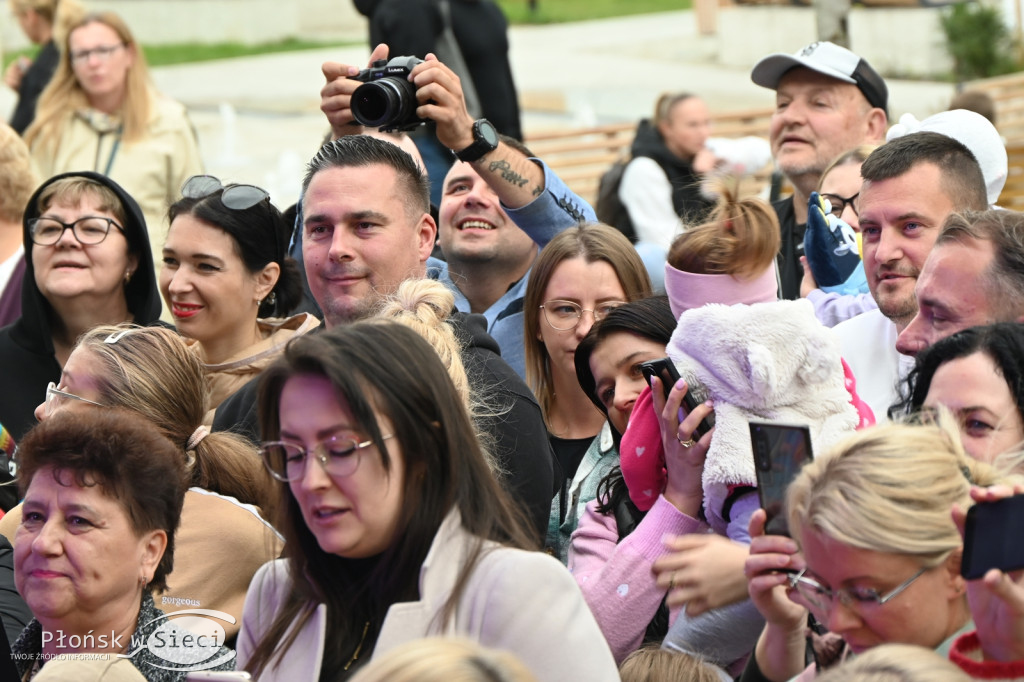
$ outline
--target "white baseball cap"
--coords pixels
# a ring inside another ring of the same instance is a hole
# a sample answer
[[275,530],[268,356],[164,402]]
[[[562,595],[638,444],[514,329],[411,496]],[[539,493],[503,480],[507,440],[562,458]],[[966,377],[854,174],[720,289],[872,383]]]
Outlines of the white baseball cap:
[[771,89],[777,89],[779,83],[784,74],[796,67],[804,67],[840,81],[856,85],[871,105],[887,111],[888,91],[883,79],[866,61],[848,49],[827,41],[819,41],[806,46],[794,54],[774,53],[760,60],[754,67],[751,73],[751,79],[757,85]]

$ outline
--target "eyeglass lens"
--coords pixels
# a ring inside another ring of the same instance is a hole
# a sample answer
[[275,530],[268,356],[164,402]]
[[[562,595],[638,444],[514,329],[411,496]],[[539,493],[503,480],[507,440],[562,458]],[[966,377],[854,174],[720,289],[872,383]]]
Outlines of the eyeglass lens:
[[30,231],[33,242],[40,245],[51,245],[57,243],[69,228],[76,240],[83,245],[92,245],[100,243],[106,238],[112,225],[122,230],[121,226],[109,218],[94,216],[85,216],[69,224],[52,218],[43,217],[34,219],[30,224]]
[[599,304],[593,310],[584,308],[575,302],[560,300],[551,300],[541,306],[548,324],[555,329],[561,331],[567,331],[575,328],[581,319],[583,312],[592,312],[595,321],[600,321],[613,309],[624,304],[619,301],[610,301]]

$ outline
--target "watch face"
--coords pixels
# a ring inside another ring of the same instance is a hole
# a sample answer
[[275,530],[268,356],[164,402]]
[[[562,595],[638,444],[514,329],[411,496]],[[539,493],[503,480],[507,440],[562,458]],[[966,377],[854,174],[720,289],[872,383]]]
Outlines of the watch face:
[[499,140],[498,133],[495,127],[488,121],[485,119],[479,122],[478,129],[480,135],[492,148],[497,147]]

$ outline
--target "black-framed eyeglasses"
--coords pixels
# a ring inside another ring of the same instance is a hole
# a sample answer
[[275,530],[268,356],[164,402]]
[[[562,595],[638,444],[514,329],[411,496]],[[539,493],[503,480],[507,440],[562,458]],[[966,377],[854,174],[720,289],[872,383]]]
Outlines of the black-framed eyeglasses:
[[48,383],[44,405],[44,413],[46,417],[50,417],[68,400],[73,400],[100,407],[106,407],[105,405],[65,391],[59,390],[53,381]]
[[89,49],[71,52],[70,57],[71,62],[75,64],[82,64],[87,62],[90,57],[94,55],[98,57],[100,61],[106,61],[119,49],[127,47],[125,43],[118,43],[114,45],[98,47]]
[[[261,455],[266,466],[273,477],[282,482],[298,480],[304,476],[306,463],[311,453],[329,476],[346,477],[354,474],[360,462],[359,451],[374,444],[372,439],[360,442],[351,438],[336,436],[316,443],[310,451],[297,443],[285,441],[266,442],[261,445]],[[393,437],[393,433],[381,437],[384,441]]]
[[829,201],[831,208],[831,214],[839,218],[848,205],[853,211],[854,215],[860,217],[856,203],[859,196],[859,192],[849,197],[843,197],[837,194],[823,193],[819,196]]
[[836,599],[845,607],[856,611],[881,606],[900,594],[929,569],[923,566],[919,571],[895,588],[884,594],[879,594],[876,589],[854,587],[834,589],[827,588],[815,579],[805,575],[807,568],[789,577],[789,587],[797,592],[807,605],[823,614],[830,613]]
[[242,184],[233,184],[225,188],[219,179],[210,175],[196,175],[187,179],[182,188],[182,196],[191,199],[201,199],[223,190],[220,196],[221,203],[227,208],[233,210],[245,210],[253,207],[265,200],[269,200],[269,194],[263,189],[254,185]]
[[28,224],[31,238],[36,245],[52,245],[57,243],[62,237],[65,231],[70,230],[77,241],[84,245],[93,245],[101,243],[106,239],[111,227],[115,227],[124,234],[124,228],[111,218],[99,216],[84,216],[70,223],[65,223],[54,218],[44,216],[30,220]]
[[581,320],[583,312],[592,312],[595,321],[600,321],[616,308],[625,305],[626,301],[607,301],[596,305],[594,309],[586,309],[573,301],[561,300],[550,300],[538,307],[543,310],[544,317],[549,326],[560,331],[568,331],[576,328]]

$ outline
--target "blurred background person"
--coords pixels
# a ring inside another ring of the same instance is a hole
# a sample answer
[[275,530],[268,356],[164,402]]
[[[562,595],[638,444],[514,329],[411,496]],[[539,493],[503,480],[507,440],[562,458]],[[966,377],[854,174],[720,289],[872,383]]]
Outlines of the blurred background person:
[[717,159],[705,145],[711,133],[710,113],[704,101],[695,95],[687,93],[665,93],[657,100],[653,118],[641,120],[631,147],[632,159],[624,171],[618,193],[620,200],[627,210],[639,244],[646,244],[659,249],[662,264],[672,242],[685,224],[701,224],[715,202],[701,194],[702,177],[714,168]]
[[210,395],[204,424],[212,425],[215,408],[272,362],[290,339],[318,326],[320,321],[307,312],[288,317],[288,312],[300,303],[302,286],[297,264],[287,253],[291,229],[263,189],[252,185],[223,184],[214,176],[202,175],[190,178],[182,187],[182,197],[169,208],[170,227],[163,248],[159,287],[179,332],[195,341],[193,347],[204,364]]
[[23,219],[23,243],[26,254],[21,317],[11,325],[0,330],[0,359],[6,371],[5,391],[0,392],[0,420],[17,442],[35,422],[34,411],[49,382],[60,382],[62,369],[80,336],[96,325],[129,322],[145,325],[158,321],[161,309],[146,224],[137,202],[119,185],[104,175],[91,172],[61,174],[45,182],[29,200]]
[[167,206],[176,200],[185,179],[203,171],[195,133],[183,105],[158,93],[152,85],[143,53],[124,21],[114,13],[106,12],[85,15],[72,23],[63,42],[59,67],[38,101],[35,120],[24,135],[43,178],[64,172],[90,170],[113,178],[140,204],[149,230],[153,261],[158,264],[166,228],[165,215]]
[[11,62],[4,74],[4,83],[18,94],[18,99],[9,121],[12,128],[21,136],[35,118],[36,105],[42,91],[50,81],[58,66],[60,57],[56,34],[66,32],[67,24],[85,11],[77,0],[9,0],[10,9],[26,37],[41,48],[34,58],[22,57]]
[[0,327],[10,324],[21,316],[21,296],[25,265],[25,251],[23,243],[22,223],[24,211],[39,182],[27,147],[10,126],[0,124]]

